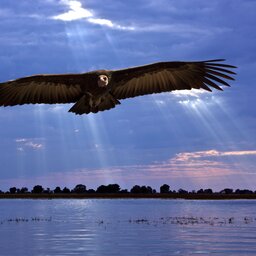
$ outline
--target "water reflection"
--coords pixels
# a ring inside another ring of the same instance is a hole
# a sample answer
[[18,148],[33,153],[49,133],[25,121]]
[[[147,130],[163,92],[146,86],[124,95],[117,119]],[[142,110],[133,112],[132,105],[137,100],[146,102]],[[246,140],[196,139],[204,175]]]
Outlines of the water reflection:
[[204,255],[208,254],[227,255],[256,255],[256,209],[255,202],[246,200],[228,201],[196,201],[174,200],[98,200],[0,200],[0,241],[1,255],[128,255]]

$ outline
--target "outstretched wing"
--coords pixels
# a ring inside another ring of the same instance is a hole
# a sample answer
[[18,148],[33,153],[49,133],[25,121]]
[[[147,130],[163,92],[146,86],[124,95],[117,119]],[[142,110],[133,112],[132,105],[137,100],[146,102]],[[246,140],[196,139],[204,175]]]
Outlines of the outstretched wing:
[[31,104],[40,103],[46,103],[50,104],[55,103],[67,103],[76,102],[82,95],[81,85],[87,80],[85,78],[86,74],[66,74],[64,75],[61,74],[57,75],[38,75],[27,77],[21,78],[16,80],[10,81],[4,83],[0,83],[0,106],[9,106],[26,104],[33,103]]
[[166,92],[176,90],[183,90],[187,89],[189,90],[193,88],[198,89],[202,88],[206,90],[211,91],[210,87],[220,90],[223,90],[218,86],[220,85],[230,86],[224,79],[233,80],[235,79],[229,75],[235,75],[235,73],[229,69],[235,68],[235,66],[219,63],[217,62],[224,61],[223,59],[213,60],[195,62],[162,62],[131,68],[114,71],[112,77],[114,84],[111,93],[118,99],[123,99],[148,94]]

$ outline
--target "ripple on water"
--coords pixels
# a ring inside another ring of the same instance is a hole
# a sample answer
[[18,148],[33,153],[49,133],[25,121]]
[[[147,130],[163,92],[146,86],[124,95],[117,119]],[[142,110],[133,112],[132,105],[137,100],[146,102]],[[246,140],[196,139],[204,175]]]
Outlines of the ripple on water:
[[209,254],[222,255],[256,255],[256,206],[254,201],[243,200],[229,201],[144,200],[134,200],[2,200],[0,206],[0,241],[1,255],[86,255],[205,255]]

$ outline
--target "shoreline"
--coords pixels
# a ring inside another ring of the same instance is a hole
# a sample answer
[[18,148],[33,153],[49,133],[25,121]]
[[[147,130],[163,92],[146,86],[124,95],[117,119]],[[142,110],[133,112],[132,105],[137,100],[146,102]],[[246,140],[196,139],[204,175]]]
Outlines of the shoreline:
[[154,194],[122,194],[118,193],[112,194],[103,193],[91,194],[83,193],[85,194],[66,194],[62,193],[58,194],[33,194],[27,193],[29,194],[0,194],[0,199],[174,199],[197,200],[222,200],[245,199],[252,199],[250,200],[256,199],[256,194],[198,194],[162,194],[158,193]]

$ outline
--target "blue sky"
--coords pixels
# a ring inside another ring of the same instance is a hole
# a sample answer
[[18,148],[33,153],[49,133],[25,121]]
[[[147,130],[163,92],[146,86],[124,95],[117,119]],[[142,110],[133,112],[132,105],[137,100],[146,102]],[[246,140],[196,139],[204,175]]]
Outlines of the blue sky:
[[172,189],[184,188],[189,190],[210,187],[216,190],[226,187],[255,189],[256,167],[256,136],[255,93],[256,47],[255,16],[256,2],[249,0],[176,1],[166,0],[153,1],[147,0],[115,1],[79,0],[24,0],[16,1],[2,0],[0,8],[0,82],[34,74],[51,73],[83,72],[99,69],[117,69],[166,60],[202,60],[218,58],[226,58],[228,63],[238,66],[236,81],[222,92],[211,93],[199,91],[167,93],[123,100],[122,104],[111,110],[96,114],[77,116],[67,112],[71,105],[31,105],[0,108],[0,156],[1,170],[0,189],[5,190],[12,186],[26,186],[30,188],[37,184],[53,188],[58,185],[72,187],[81,182],[94,189],[101,184],[118,183],[123,188],[131,188],[134,184],[149,185],[157,189],[164,183],[168,183]]

